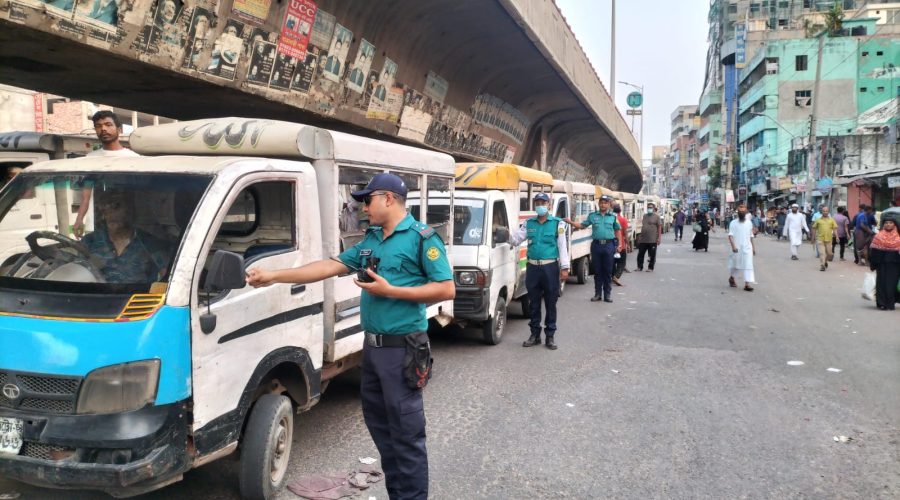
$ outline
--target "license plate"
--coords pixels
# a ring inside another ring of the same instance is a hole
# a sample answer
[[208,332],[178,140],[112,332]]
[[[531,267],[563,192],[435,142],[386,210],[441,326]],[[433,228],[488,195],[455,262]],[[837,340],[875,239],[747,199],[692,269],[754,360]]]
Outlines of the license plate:
[[0,454],[18,454],[22,448],[23,442],[23,433],[24,425],[23,420],[15,418],[0,417]]

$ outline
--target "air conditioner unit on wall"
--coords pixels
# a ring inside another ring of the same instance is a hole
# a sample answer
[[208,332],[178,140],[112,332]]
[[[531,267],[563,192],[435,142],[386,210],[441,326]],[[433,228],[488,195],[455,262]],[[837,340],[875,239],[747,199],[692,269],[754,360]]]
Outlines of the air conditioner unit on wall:
[[796,98],[795,99],[795,105],[801,107],[808,107],[811,100],[811,97],[798,97]]

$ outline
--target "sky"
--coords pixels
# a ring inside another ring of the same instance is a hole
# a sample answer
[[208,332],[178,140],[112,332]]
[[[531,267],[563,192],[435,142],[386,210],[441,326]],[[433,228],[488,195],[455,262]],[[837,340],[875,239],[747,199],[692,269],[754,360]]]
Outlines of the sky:
[[[650,160],[652,145],[670,145],[670,115],[678,105],[698,103],[704,80],[708,26],[707,19],[709,0],[616,0],[616,79],[644,87],[644,109],[646,121],[644,125],[643,158]],[[606,88],[610,89],[611,6],[612,0],[555,0]],[[635,89],[626,85],[616,84],[616,104],[622,114],[627,110],[626,96]],[[636,140],[640,139],[640,116],[634,120]],[[631,125],[631,117],[625,116],[627,125]]]

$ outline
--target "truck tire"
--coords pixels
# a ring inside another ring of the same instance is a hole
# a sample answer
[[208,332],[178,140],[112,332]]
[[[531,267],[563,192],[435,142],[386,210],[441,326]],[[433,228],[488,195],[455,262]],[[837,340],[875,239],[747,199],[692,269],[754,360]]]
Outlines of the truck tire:
[[526,318],[530,318],[531,302],[529,297],[527,293],[519,298],[520,303],[522,312],[522,317]]
[[589,261],[589,257],[586,256],[576,261],[575,266],[575,274],[576,280],[578,284],[585,284],[588,279],[590,263]]
[[253,500],[270,500],[284,486],[291,448],[293,428],[293,409],[288,397],[276,394],[266,394],[259,398],[252,409],[241,446],[239,481],[242,498]]
[[492,316],[482,324],[482,333],[484,342],[489,345],[496,345],[501,342],[506,324],[507,314],[507,305],[504,297],[499,297]]

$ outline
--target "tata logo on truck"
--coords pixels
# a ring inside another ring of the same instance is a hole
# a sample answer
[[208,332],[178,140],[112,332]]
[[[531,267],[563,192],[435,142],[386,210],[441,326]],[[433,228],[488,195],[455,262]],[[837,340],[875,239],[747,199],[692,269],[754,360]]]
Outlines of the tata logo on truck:
[[19,387],[14,384],[10,383],[3,386],[2,390],[2,394],[9,400],[14,401],[18,399],[21,395],[21,391]]

